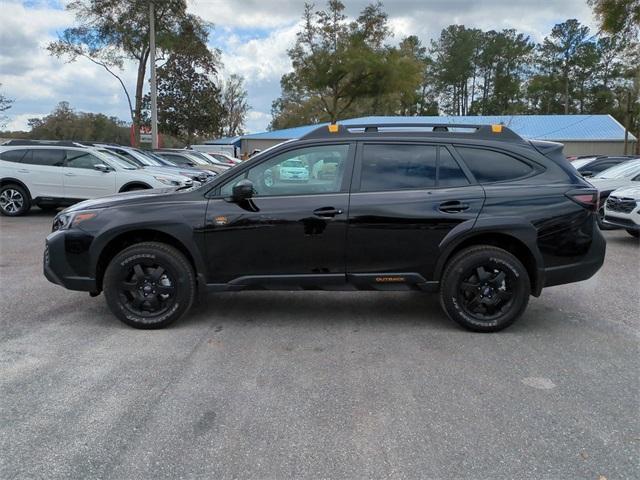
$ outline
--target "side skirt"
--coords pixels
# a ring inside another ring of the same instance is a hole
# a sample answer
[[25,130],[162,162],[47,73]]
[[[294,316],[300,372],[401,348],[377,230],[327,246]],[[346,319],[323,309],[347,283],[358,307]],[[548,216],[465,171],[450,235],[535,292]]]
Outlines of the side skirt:
[[331,274],[315,275],[311,274],[291,275],[275,275],[245,276],[239,277],[227,283],[210,283],[206,285],[207,291],[216,292],[250,290],[274,290],[295,291],[310,290],[333,291],[414,291],[437,292],[439,288],[439,281],[427,281],[419,273],[408,273],[378,273],[356,274]]

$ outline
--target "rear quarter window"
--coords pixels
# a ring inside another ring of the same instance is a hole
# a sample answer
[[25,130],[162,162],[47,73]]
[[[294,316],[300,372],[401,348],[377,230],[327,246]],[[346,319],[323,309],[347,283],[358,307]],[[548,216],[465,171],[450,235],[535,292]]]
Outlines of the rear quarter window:
[[524,177],[532,173],[534,168],[529,165],[507,154],[492,150],[470,147],[456,147],[457,152],[459,153],[467,166],[478,182],[483,183],[506,181]]

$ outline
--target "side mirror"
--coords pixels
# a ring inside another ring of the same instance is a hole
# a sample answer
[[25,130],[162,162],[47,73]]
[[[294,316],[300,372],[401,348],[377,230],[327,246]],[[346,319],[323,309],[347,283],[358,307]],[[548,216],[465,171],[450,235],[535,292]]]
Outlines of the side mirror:
[[252,197],[254,193],[254,186],[252,182],[247,179],[243,179],[236,183],[233,187],[232,192],[232,196],[233,200],[238,201],[244,200],[248,199]]
[[587,177],[591,177],[593,176],[593,172],[591,171],[584,171],[580,173],[582,174],[581,175],[586,178]]
[[104,173],[111,171],[111,168],[108,166],[104,164],[97,164],[93,166],[95,167],[93,168]]

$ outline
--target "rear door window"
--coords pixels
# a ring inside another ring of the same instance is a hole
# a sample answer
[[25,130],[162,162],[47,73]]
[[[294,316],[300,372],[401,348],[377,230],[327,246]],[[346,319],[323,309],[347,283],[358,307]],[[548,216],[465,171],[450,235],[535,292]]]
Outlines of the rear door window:
[[437,160],[437,146],[390,144],[365,144],[363,150],[360,189],[367,192],[433,188],[436,184]]
[[527,176],[533,172],[533,168],[526,163],[506,154],[492,150],[470,147],[461,147],[457,146],[456,150],[461,155],[463,160],[478,182],[483,183],[496,182],[516,179]]
[[104,164],[104,162],[95,156],[87,152],[79,151],[73,151],[69,150],[71,151],[67,151],[67,155],[66,166],[72,168],[95,169],[95,165]]
[[448,150],[444,147],[440,147],[440,152],[438,168],[438,187],[455,187],[468,185],[469,181],[459,165]]
[[[65,150],[61,149],[33,149],[31,159],[27,162],[34,165],[45,166],[63,166],[65,158]],[[27,163],[26,158],[22,163]]]
[[0,159],[6,161],[18,163],[22,162],[24,156],[27,151],[26,149],[17,149],[15,150],[9,150],[4,152],[0,155]]

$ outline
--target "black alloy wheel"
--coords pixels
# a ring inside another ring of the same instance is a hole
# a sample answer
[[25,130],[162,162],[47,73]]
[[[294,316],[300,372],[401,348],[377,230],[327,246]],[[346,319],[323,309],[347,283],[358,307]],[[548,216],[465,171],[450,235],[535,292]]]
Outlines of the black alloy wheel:
[[498,317],[506,312],[510,306],[510,302],[513,297],[513,283],[517,281],[510,269],[492,266],[488,261],[487,264],[478,266],[470,269],[463,275],[464,279],[460,284],[459,295],[464,310],[470,315],[483,320],[490,320]]
[[148,329],[161,328],[175,321],[188,311],[195,299],[196,283],[194,270],[188,259],[177,249],[169,245],[157,242],[144,242],[127,248],[113,258],[104,275],[103,284],[106,301],[113,313],[123,322],[136,328]]
[[530,282],[528,273],[521,261],[508,251],[497,247],[486,245],[480,245],[464,249],[454,255],[447,264],[441,279],[440,290],[441,305],[449,317],[470,330],[481,332],[495,332],[507,327],[522,315],[528,303],[530,292]]

